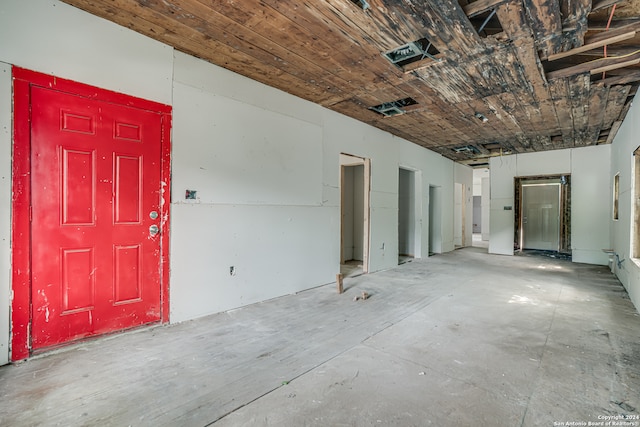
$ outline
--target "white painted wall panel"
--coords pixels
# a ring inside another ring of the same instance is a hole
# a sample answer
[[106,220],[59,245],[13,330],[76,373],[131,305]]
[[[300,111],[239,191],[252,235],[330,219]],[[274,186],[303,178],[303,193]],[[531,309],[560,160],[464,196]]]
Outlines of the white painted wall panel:
[[173,48],[107,21],[55,0],[1,0],[0,5],[0,56],[1,61],[36,71],[167,104],[171,103],[172,65]]
[[491,198],[490,225],[489,254],[513,255],[514,251],[513,245],[514,239],[514,213],[513,209],[505,210],[504,207],[513,206],[513,196],[508,198]]
[[[491,168],[491,201],[490,224],[491,231],[489,253],[513,255],[514,223],[514,177],[549,175],[557,175],[571,173],[572,199],[572,228],[571,236],[574,261],[598,264],[606,264],[606,258],[601,250],[607,246],[609,239],[607,228],[608,222],[605,210],[610,209],[609,170],[610,148],[606,146],[595,146],[539,153],[530,153],[492,158],[490,162]],[[512,210],[504,210],[504,206],[511,206]]]
[[517,176],[522,177],[528,176],[549,175],[566,173],[570,173],[571,163],[571,154],[572,150],[567,149],[563,150],[557,150],[532,153],[516,156],[517,164]]
[[320,205],[322,194],[322,130],[320,126],[246,104],[176,82],[174,86],[174,122],[173,177],[174,202],[180,202],[186,189],[196,190],[199,203],[235,203],[293,205]]
[[[248,205],[197,205],[175,204],[172,209],[173,220],[171,246],[171,322],[178,322],[296,292],[335,280],[339,255],[337,241],[327,236],[339,236],[338,212],[335,208]],[[235,275],[230,274],[230,266],[234,267]]]
[[398,260],[397,208],[390,208],[378,206],[374,206],[371,210],[371,220],[372,224],[390,224],[396,220],[395,227],[386,226],[373,231],[370,238],[370,265],[381,266],[389,266],[385,268],[392,268],[398,265]]
[[12,83],[11,78],[11,68],[9,64],[0,62],[0,365],[8,363],[10,344],[10,322],[11,268],[11,225],[12,173],[11,169],[12,165],[11,156],[12,151],[11,92]]
[[[172,323],[214,313],[334,281],[339,268],[340,240],[339,156],[341,152],[371,159],[371,203],[370,272],[390,268],[397,264],[398,219],[397,212],[398,166],[412,166],[421,178],[423,223],[428,223],[428,185],[440,187],[442,251],[453,251],[453,199],[454,163],[435,153],[354,120],[181,53],[141,35],[54,0],[4,0],[0,5],[0,38],[9,42],[0,44],[0,61],[166,104],[173,105],[170,303]],[[0,200],[8,201],[0,206],[0,275],[8,275],[10,224],[8,224],[10,190],[5,181],[10,175],[10,140],[6,131],[10,108],[0,108]],[[8,342],[7,306],[0,305],[0,363],[4,363],[2,346]],[[9,102],[10,78],[0,77],[0,102]],[[419,233],[424,254],[428,253],[428,226]],[[199,191],[196,202],[184,201],[185,189]],[[0,278],[0,298],[9,291],[9,282]]]
[[611,197],[609,169],[610,145],[604,145],[571,150],[571,173],[572,209],[571,222],[572,234],[571,245],[573,252],[573,261],[594,264],[608,265],[608,256],[601,251],[610,247],[610,236],[609,223],[611,216]]
[[[514,196],[514,184],[513,179],[517,174],[517,165],[516,156],[510,155],[490,158],[491,199],[498,199],[513,198]],[[498,209],[492,205],[491,209]]]
[[614,173],[620,173],[619,202],[619,219],[615,222],[609,214],[609,227],[611,234],[611,246],[621,259],[625,260],[620,268],[614,267],[614,272],[618,277],[625,287],[636,308],[640,311],[640,261],[632,259],[632,235],[640,232],[633,226],[633,200],[635,191],[633,183],[634,171],[634,158],[633,153],[640,145],[640,103],[634,102],[616,136],[611,147],[611,168],[609,174],[609,212],[611,212],[612,189],[613,177]]
[[220,96],[264,109],[293,117],[297,120],[307,121],[318,125],[322,124],[322,117],[318,112],[317,106],[300,98],[293,97],[285,92],[265,86],[265,85],[181,52],[175,50],[174,81],[188,85],[206,92],[214,93]]

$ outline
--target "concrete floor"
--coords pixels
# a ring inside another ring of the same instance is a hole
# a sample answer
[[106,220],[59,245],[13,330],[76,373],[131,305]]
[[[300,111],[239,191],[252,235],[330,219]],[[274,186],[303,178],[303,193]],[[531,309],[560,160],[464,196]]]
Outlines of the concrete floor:
[[[605,267],[583,265],[549,258],[489,256],[483,248],[468,248],[407,263],[392,270],[345,279],[346,294],[336,295],[334,284],[195,321],[133,332],[77,345],[15,365],[0,368],[0,424],[11,426],[59,425],[136,426],[277,426],[551,426],[604,421],[608,417],[626,415],[636,418],[631,425],[640,425],[640,317],[619,283]],[[364,290],[372,296],[363,302],[352,299]]]

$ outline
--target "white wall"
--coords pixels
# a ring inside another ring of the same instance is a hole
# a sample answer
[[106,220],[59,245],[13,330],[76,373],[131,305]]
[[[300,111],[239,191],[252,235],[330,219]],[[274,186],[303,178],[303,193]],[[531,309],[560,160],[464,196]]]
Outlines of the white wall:
[[[632,252],[632,244],[631,233],[634,232],[632,224],[633,219],[634,179],[633,170],[634,158],[633,153],[640,145],[640,104],[634,103],[628,113],[624,123],[620,128],[612,144],[611,161],[611,169],[607,182],[611,190],[613,183],[613,177],[616,173],[620,173],[619,192],[619,219],[615,222],[609,214],[612,247],[621,259],[625,260],[619,269],[614,262],[614,271],[625,287],[637,309],[640,310],[640,264],[631,258]],[[610,192],[609,201],[609,212],[611,212],[611,203],[612,197]]]
[[[435,153],[354,120],[181,53],[165,45],[54,0],[3,0],[0,6],[0,39],[11,42],[0,43],[0,61],[166,104],[173,105],[170,307],[172,323],[214,313],[332,282],[339,269],[340,244],[339,177],[340,152],[371,159],[371,225],[369,267],[371,272],[397,266],[398,242],[398,167],[413,168],[420,178],[415,187],[426,192],[421,199],[422,222],[428,223],[428,185],[441,188],[442,251],[453,250],[453,197],[454,163]],[[0,298],[6,302],[10,291],[8,273],[10,260],[8,240],[10,233],[10,151],[8,94],[12,88],[6,65],[0,71],[0,157]],[[0,364],[6,360],[8,306],[0,303]],[[422,253],[428,253],[428,227],[419,228]],[[197,190],[197,200],[184,200],[185,189]]]
[[[452,187],[451,174],[437,175],[438,171],[454,169],[452,162],[389,134],[181,53],[175,53],[173,159],[173,198],[171,252],[171,320],[178,321],[217,312],[331,282],[339,270],[340,240],[340,153],[371,159],[370,245],[369,270],[376,271],[397,265],[398,243],[398,164],[409,164],[449,191]],[[187,188],[198,190],[199,199],[189,204],[179,197]],[[452,204],[443,214],[451,216]],[[237,273],[229,275],[232,264]]]
[[12,192],[11,154],[12,150],[11,137],[12,133],[11,120],[11,68],[8,64],[0,62],[0,365],[8,363],[9,353],[9,343],[11,266],[10,260],[11,252],[10,244],[11,238],[10,211]]
[[[491,202],[490,225],[491,231],[489,253],[513,255],[514,223],[514,177],[548,175],[571,174],[571,245],[574,262],[579,262],[606,265],[609,257],[601,250],[609,247],[609,214],[611,193],[609,187],[609,162],[611,151],[611,145],[589,147],[497,157],[491,158]],[[513,209],[504,210],[505,206]]]

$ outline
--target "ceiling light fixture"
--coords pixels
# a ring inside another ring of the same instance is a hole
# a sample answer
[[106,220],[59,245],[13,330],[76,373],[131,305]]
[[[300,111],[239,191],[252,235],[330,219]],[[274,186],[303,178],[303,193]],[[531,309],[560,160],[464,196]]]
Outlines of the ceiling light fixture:
[[480,120],[484,123],[486,123],[488,120],[488,118],[482,114],[478,112],[476,112],[475,115],[476,118]]

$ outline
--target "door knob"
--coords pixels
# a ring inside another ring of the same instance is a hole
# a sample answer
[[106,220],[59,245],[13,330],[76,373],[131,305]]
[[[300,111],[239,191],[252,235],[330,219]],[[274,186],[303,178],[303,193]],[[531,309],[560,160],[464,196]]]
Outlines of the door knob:
[[158,226],[154,224],[149,227],[149,232],[151,236],[154,236],[158,234],[159,232],[159,228]]

